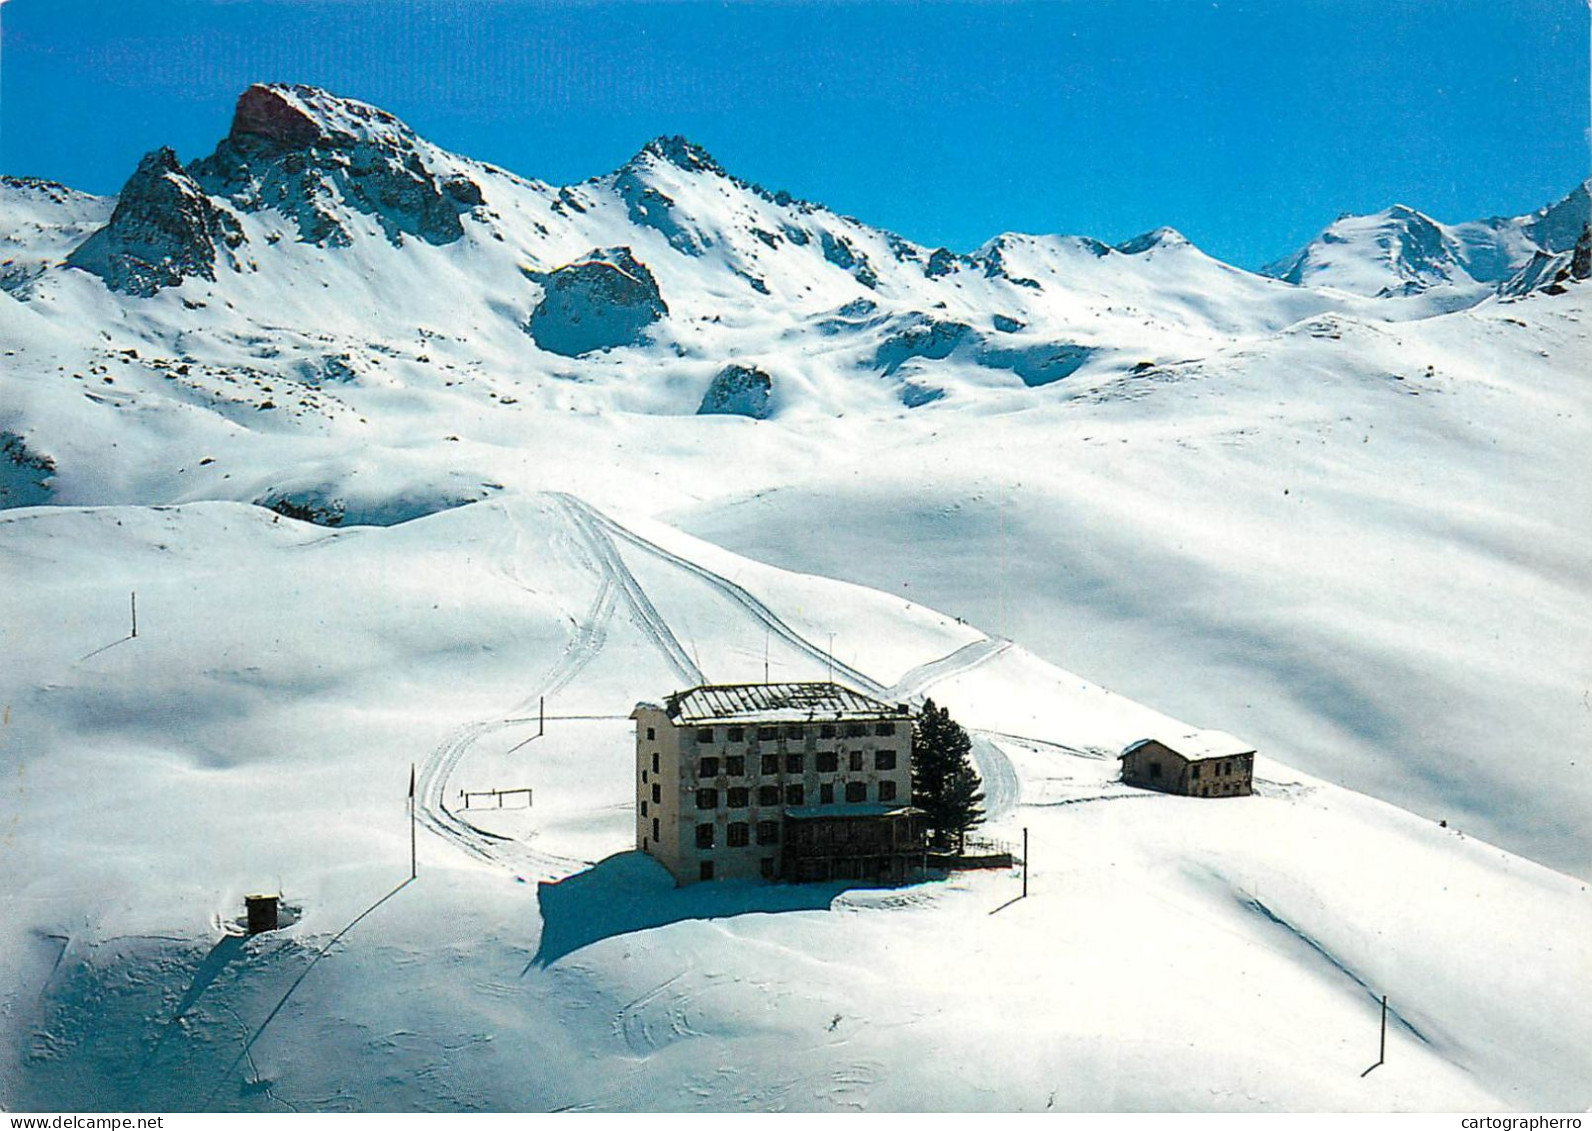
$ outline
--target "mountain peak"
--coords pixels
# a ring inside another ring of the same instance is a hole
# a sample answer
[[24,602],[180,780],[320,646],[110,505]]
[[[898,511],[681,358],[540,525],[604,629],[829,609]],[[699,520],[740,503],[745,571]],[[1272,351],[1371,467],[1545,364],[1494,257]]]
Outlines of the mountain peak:
[[390,138],[413,139],[413,132],[394,115],[364,102],[335,95],[319,88],[297,84],[265,83],[250,85],[237,100],[229,136],[235,141],[245,137],[263,139],[285,149],[299,149],[319,144]]
[[1127,255],[1136,255],[1158,248],[1165,248],[1191,246],[1190,241],[1179,232],[1171,227],[1162,226],[1115,245],[1115,250]]
[[725,171],[706,150],[680,135],[658,136],[648,142],[637,155],[637,159],[648,156],[665,161],[687,172],[707,172],[724,175]]

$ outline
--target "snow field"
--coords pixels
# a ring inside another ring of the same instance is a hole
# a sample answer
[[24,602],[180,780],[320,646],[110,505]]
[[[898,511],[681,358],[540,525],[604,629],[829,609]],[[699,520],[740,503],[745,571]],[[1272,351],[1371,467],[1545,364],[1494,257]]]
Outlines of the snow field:
[[[6,670],[7,740],[27,789],[8,793],[7,927],[6,1019],[19,1065],[4,1105],[37,1107],[69,1087],[116,1108],[345,1109],[1417,1109],[1576,1106],[1586,1076],[1586,1013],[1561,999],[1587,963],[1589,905],[1582,882],[1262,759],[1260,797],[1212,803],[1123,791],[1099,749],[1162,718],[1012,647],[983,649],[923,689],[990,734],[980,746],[1016,783],[989,832],[1012,841],[1028,825],[1033,845],[1029,900],[1012,873],[977,874],[886,891],[728,884],[679,889],[651,862],[631,854],[629,701],[673,687],[667,656],[643,617],[615,605],[597,645],[581,630],[603,582],[559,497],[479,504],[395,527],[328,532],[237,505],[15,511],[0,523],[12,563],[27,562],[27,591],[8,586],[4,619],[26,664]],[[970,627],[879,593],[756,566],[674,536],[669,551],[737,584],[765,610],[837,609],[880,682],[969,647]],[[531,784],[538,793],[529,814],[452,813],[518,840],[494,858],[422,829],[419,879],[369,911],[407,876],[406,762],[426,763],[468,724],[477,726],[441,790]],[[616,534],[669,630],[730,663],[761,669],[742,639],[765,625],[742,600]],[[245,890],[279,885],[303,918],[282,932],[245,941],[224,935]],[[140,635],[83,662],[76,658],[120,627],[122,588],[140,590]],[[1378,991],[1410,1026],[1390,1033],[1390,1062],[1361,1081],[1374,1051]],[[611,717],[551,722],[536,740],[527,697],[566,674],[547,712]],[[43,626],[68,601],[83,611],[54,635]]]

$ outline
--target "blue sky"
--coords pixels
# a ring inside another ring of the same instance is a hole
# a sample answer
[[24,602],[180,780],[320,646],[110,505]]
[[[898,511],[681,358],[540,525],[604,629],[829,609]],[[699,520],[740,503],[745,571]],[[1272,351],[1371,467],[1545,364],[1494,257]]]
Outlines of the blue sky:
[[1253,267],[1291,250],[1340,213],[1406,203],[1447,221],[1525,212],[1561,196],[1588,174],[1588,7],[1585,0],[1060,0],[1043,3],[511,2],[507,0],[12,0],[0,7],[0,172],[46,177],[96,192],[114,192],[145,150],[169,143],[185,161],[209,151],[226,130],[233,100],[253,80],[304,81],[387,107],[437,144],[558,184],[610,171],[657,133],[685,133],[738,175],[815,200],[921,242],[967,250],[1002,230],[1084,234],[1115,241],[1166,223],[1223,259]]

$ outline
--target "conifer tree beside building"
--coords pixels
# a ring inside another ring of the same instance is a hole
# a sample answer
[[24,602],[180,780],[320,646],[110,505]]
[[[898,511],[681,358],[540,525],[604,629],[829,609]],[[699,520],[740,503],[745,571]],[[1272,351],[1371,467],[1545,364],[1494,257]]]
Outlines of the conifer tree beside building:
[[981,781],[970,759],[971,741],[965,729],[953,720],[946,709],[937,707],[931,699],[926,701],[914,726],[912,783],[914,804],[926,813],[936,849],[961,852],[967,832],[983,822]]

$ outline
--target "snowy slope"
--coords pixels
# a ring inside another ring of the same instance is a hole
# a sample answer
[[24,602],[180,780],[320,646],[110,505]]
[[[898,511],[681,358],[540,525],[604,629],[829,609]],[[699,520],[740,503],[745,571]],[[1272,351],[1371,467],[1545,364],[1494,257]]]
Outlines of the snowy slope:
[[[394,527],[331,532],[228,503],[170,509],[22,510],[0,521],[9,559],[35,581],[0,598],[24,666],[6,671],[7,741],[24,784],[7,794],[6,947],[7,1107],[125,1109],[1370,1109],[1583,1107],[1592,1014],[1561,994],[1585,969],[1592,916],[1584,885],[1448,829],[1262,760],[1258,796],[1216,805],[1122,789],[1103,750],[1162,724],[1160,716],[1008,647],[923,687],[978,727],[994,836],[1031,829],[1030,899],[1008,874],[979,875],[887,891],[725,884],[679,890],[629,847],[629,703],[636,689],[677,685],[661,629],[693,645],[714,679],[754,678],[763,660],[734,639],[783,625],[772,656],[793,677],[821,671],[799,611],[821,598],[844,655],[880,684],[968,646],[971,629],[883,595],[757,567],[674,534],[664,542],[555,495],[478,505]],[[246,889],[281,886],[299,918],[286,930],[244,942],[222,931]],[[457,789],[532,784],[535,809],[470,819]],[[410,761],[421,765],[420,880],[407,885],[404,795]],[[1381,991],[1394,999],[1388,1063],[1369,1077]],[[655,619],[606,591],[627,576],[656,598]],[[139,637],[113,644],[130,588],[140,593]],[[547,735],[535,739],[534,700],[547,692]],[[1013,1028],[1026,1034],[1028,1055],[1010,1055]]]
[[[753,557],[906,594],[955,613],[1138,698],[1242,735],[1304,769],[1455,822],[1575,874],[1587,874],[1592,781],[1578,752],[1592,735],[1585,705],[1591,548],[1586,536],[1589,341],[1585,297],[1574,293],[1391,327],[1341,318],[1317,320],[1213,358],[1124,377],[969,433],[940,416],[917,442],[873,458],[865,481],[844,469],[732,501],[714,499],[669,513],[685,529]],[[824,538],[789,539],[786,530],[826,530]]]
[[[1588,969],[1588,660],[1588,297],[1584,283],[1502,299],[1467,278],[1518,253],[1512,232],[1558,231],[1578,200],[1482,232],[1449,225],[1420,256],[1390,213],[1301,285],[1233,269],[1163,228],[1113,247],[1082,237],[1001,234],[969,255],[929,248],[737,178],[682,138],[657,138],[614,173],[553,187],[439,149],[381,110],[301,86],[246,91],[227,136],[196,161],[154,151],[114,202],[31,181],[0,184],[0,621],[5,905],[24,909],[0,926],[0,1106],[105,1108],[1330,1109],[1585,1107],[1589,1014],[1563,995]],[[1014,878],[992,874],[881,892],[725,886],[679,892],[628,847],[632,703],[699,682],[767,674],[946,702],[971,726],[997,838],[1033,832],[1032,899],[1007,907]],[[1125,742],[1186,724],[1227,728],[1260,746],[1262,790],[1219,807],[1123,790],[1111,756]],[[242,943],[225,932],[245,891],[280,886],[301,917],[282,934]],[[462,814],[460,789],[533,786],[534,809]],[[408,871],[404,795],[411,762],[419,769],[421,881],[392,892]],[[1397,1011],[1389,1064],[1365,1078],[1382,992]],[[706,396],[754,373],[768,380],[757,396]],[[1033,1033],[1033,1056],[1009,1056],[1013,1017]]]

